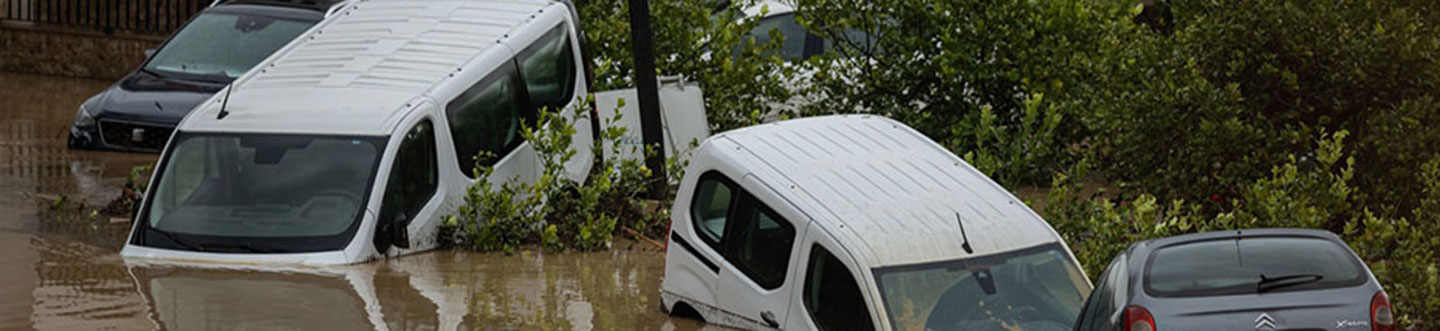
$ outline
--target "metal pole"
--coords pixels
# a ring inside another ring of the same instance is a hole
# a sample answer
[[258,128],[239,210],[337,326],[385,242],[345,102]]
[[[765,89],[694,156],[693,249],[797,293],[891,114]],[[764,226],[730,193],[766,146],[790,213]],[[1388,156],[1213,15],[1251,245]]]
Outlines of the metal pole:
[[654,44],[649,11],[648,0],[628,0],[631,27],[632,49],[634,57],[634,79],[637,88],[642,132],[642,140],[645,146],[656,153],[646,155],[646,165],[652,173],[649,195],[651,199],[662,199],[666,193],[668,182],[665,165],[666,150],[663,144],[662,122],[658,98],[658,86],[654,60]]

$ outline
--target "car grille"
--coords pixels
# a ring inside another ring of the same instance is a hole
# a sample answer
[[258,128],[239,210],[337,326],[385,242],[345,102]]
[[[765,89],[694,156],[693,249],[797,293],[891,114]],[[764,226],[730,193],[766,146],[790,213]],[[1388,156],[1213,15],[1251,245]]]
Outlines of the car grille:
[[99,127],[104,143],[109,146],[123,149],[157,151],[161,150],[167,142],[174,128],[169,126],[144,124],[104,120],[100,120]]

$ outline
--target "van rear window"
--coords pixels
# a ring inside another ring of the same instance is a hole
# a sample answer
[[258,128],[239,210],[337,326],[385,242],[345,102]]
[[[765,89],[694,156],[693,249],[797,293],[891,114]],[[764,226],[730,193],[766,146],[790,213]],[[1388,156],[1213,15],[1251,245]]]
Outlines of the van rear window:
[[1164,247],[1153,252],[1145,271],[1145,291],[1154,296],[1205,296],[1310,290],[1352,286],[1364,283],[1364,275],[1358,260],[1341,244],[1330,240],[1306,237],[1252,237],[1248,238],[1211,240]]

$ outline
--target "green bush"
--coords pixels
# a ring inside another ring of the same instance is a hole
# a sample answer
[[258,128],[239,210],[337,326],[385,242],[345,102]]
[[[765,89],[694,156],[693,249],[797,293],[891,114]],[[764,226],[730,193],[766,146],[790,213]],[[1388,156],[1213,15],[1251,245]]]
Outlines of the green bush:
[[1440,229],[1440,183],[1440,157],[1427,162],[1420,171],[1425,195],[1414,214],[1422,218],[1410,219],[1378,216],[1361,206],[1351,184],[1358,162],[1342,149],[1348,132],[1342,131],[1331,135],[1323,135],[1311,154],[1318,156],[1314,165],[1303,168],[1294,156],[1285,164],[1274,167],[1269,176],[1244,185],[1243,193],[1230,202],[1227,212],[1209,216],[1199,204],[1178,200],[1161,205],[1154,196],[1143,194],[1134,199],[1117,201],[1099,194],[1082,195],[1086,188],[1071,176],[1087,176],[1089,161],[1083,161],[1067,174],[1058,174],[1043,211],[1045,216],[1066,239],[1089,275],[1098,276],[1107,262],[1131,243],[1187,233],[1237,229],[1287,227],[1310,228],[1333,228],[1367,264],[1390,295],[1400,324],[1420,328],[1433,328],[1440,319],[1440,276],[1434,251],[1440,248],[1440,238],[1431,235]]
[[[736,13],[753,1],[667,0],[649,2],[654,36],[656,69],[659,76],[680,75],[697,82],[706,93],[705,106],[711,128],[718,132],[758,123],[763,114],[773,112],[772,105],[789,99],[791,94],[786,85],[794,71],[772,53],[782,42],[775,42],[759,45],[746,38],[759,19],[741,17]],[[595,68],[596,91],[632,87],[633,56],[630,39],[629,9],[627,0],[576,0],[586,37],[585,47]]]
[[[649,187],[651,171],[645,167],[643,160],[609,158],[598,161],[583,185],[564,176],[566,164],[577,154],[570,148],[575,131],[572,122],[549,111],[543,111],[537,121],[541,126],[535,129],[527,125],[522,128],[522,137],[534,147],[539,157],[542,173],[534,183],[520,183],[509,179],[496,186],[492,181],[493,168],[477,165],[476,172],[481,180],[467,190],[465,201],[456,214],[447,217],[441,229],[442,243],[481,251],[503,251],[509,253],[525,245],[538,244],[550,249],[602,250],[609,247],[614,233],[628,228],[643,236],[663,236],[669,214],[660,208],[668,207],[674,187],[662,201],[646,200],[642,194]],[[620,118],[620,112],[616,116],[603,122],[600,142],[618,151],[623,147],[620,140],[627,129],[616,125]],[[586,105],[574,109],[574,118],[588,120],[590,102],[587,97],[576,103]],[[667,161],[674,176],[682,176],[684,163],[672,158]]]
[[[1083,127],[1072,124],[1077,99],[1087,93],[1091,59],[1100,51],[1110,22],[1124,19],[1122,6],[1079,0],[1043,1],[1015,0],[906,0],[864,4],[837,0],[798,0],[803,25],[843,46],[835,57],[812,62],[818,68],[807,94],[825,96],[803,109],[806,114],[866,112],[884,115],[908,124],[960,155],[971,154],[970,160],[1005,184],[1042,184],[1073,160],[1067,149],[1082,141]],[[870,38],[855,41],[853,31],[867,31]]]
[[[792,97],[792,88],[816,101],[799,109],[800,115],[863,112],[889,116],[918,129],[1008,187],[1051,185],[1043,213],[1067,239],[1092,276],[1119,251],[1135,241],[1198,231],[1263,227],[1323,228],[1340,234],[1370,266],[1391,295],[1401,322],[1416,328],[1440,328],[1435,251],[1440,245],[1428,235],[1440,232],[1440,132],[1428,127],[1440,119],[1440,2],[1423,0],[1267,1],[1156,0],[1174,15],[1162,32],[1134,23],[1139,1],[1059,0],[903,0],[880,2],[795,0],[801,23],[815,33],[838,41],[838,52],[802,63],[785,63],[770,55],[776,44],[754,45],[743,37],[756,23],[734,14],[751,1],[676,0],[652,3],[660,75],[687,75],[705,87],[708,116],[716,132],[790,114],[775,105]],[[613,228],[632,228],[647,235],[663,236],[664,210],[639,202],[631,189],[609,187],[643,182],[639,165],[613,164],[599,168],[585,189],[569,189],[574,198],[547,197],[546,226],[523,228],[544,242],[570,246]],[[578,0],[599,89],[629,86],[631,64],[627,11],[623,0]],[[856,41],[854,31],[865,31],[868,37]]]
[[1389,1],[1274,1],[1220,2],[1200,0],[1171,0],[1177,27],[1172,35],[1162,36],[1143,29],[1113,28],[1113,46],[1093,60],[1098,85],[1078,113],[1090,131],[1108,178],[1164,198],[1195,200],[1236,197],[1244,184],[1268,175],[1268,169],[1295,153],[1302,168],[1315,157],[1303,154],[1311,138],[1324,131],[1350,131],[1361,147],[1354,155],[1367,162],[1356,164],[1354,186],[1363,199],[1390,211],[1409,212],[1418,197],[1412,176],[1394,169],[1417,169],[1425,160],[1395,152],[1430,155],[1440,152],[1440,145],[1422,143],[1440,140],[1435,130],[1416,130],[1414,122],[1435,119],[1435,97],[1440,88],[1434,77],[1440,77],[1440,35],[1433,18],[1423,17],[1423,11],[1435,5]]

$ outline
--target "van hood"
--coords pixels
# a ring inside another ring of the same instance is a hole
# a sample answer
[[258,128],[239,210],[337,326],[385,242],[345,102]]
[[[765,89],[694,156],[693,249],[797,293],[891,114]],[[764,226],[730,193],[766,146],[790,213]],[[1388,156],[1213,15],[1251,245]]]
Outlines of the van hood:
[[129,75],[103,92],[97,100],[98,115],[102,118],[153,123],[176,124],[196,106],[209,98],[228,83],[195,81],[163,77],[141,70]]

